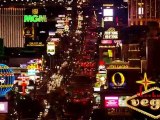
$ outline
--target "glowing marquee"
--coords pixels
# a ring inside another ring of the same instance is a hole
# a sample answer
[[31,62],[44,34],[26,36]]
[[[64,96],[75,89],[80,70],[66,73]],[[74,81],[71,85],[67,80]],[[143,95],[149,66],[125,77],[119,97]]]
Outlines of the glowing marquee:
[[25,46],[30,46],[41,47],[45,45],[41,42],[30,42]]
[[104,33],[104,39],[118,39],[118,31],[114,30],[116,29],[112,27],[110,28],[106,31]]
[[125,69],[129,68],[129,65],[109,65],[108,68],[115,69]]

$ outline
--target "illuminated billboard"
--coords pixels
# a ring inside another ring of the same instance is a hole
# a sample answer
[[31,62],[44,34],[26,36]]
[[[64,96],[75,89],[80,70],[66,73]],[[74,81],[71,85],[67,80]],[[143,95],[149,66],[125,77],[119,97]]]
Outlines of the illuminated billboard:
[[55,53],[55,43],[53,42],[48,42],[47,45],[47,54],[54,55]]
[[113,44],[113,40],[109,40],[103,39],[102,41],[101,39],[101,44]]
[[104,9],[103,10],[103,16],[113,16],[113,9],[109,8],[110,9],[106,8]]
[[105,97],[105,106],[106,108],[110,108],[119,107],[118,103],[119,103],[117,95],[116,97],[114,96],[110,97]]
[[110,27],[107,31],[104,32],[104,37],[102,38],[111,40],[114,39],[118,39],[118,32],[114,27]]
[[36,70],[34,69],[28,69],[28,74],[27,72],[28,76],[35,76],[36,74]]
[[104,21],[106,22],[107,21],[113,21],[113,17],[112,17],[106,16],[108,17],[104,17]]
[[112,108],[123,107],[127,107],[126,100],[130,97],[128,96],[106,96],[105,99],[105,108]]
[[119,99],[119,107],[127,107],[126,101],[125,100],[130,97],[128,96],[120,96]]
[[0,113],[8,113],[8,102],[4,101],[5,102],[0,102]]
[[34,27],[25,27],[23,30],[23,34],[25,38],[29,38],[27,37],[32,38],[34,37]]
[[54,31],[50,31],[48,32],[49,36],[54,36],[55,34],[55,32]]
[[47,22],[47,16],[45,15],[24,15],[24,22]]
[[113,22],[114,11],[113,4],[103,4],[103,21],[106,22]]

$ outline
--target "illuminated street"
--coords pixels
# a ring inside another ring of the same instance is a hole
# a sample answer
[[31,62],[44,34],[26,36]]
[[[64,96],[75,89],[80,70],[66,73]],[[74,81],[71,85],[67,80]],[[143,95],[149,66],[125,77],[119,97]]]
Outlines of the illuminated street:
[[160,48],[160,1],[158,0],[83,0],[0,0],[0,120],[149,120],[160,119],[160,58],[159,54]]

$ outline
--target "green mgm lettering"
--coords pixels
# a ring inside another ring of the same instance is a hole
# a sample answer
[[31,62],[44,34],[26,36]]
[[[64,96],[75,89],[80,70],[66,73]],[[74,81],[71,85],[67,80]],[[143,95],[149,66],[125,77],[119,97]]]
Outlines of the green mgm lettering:
[[24,22],[47,22],[47,18],[46,15],[24,15]]

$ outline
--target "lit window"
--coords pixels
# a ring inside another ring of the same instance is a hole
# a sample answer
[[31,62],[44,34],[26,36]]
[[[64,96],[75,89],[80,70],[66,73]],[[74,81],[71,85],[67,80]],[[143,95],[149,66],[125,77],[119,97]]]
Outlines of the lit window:
[[139,15],[143,15],[144,14],[144,10],[143,7],[139,7],[138,9],[138,13]]

